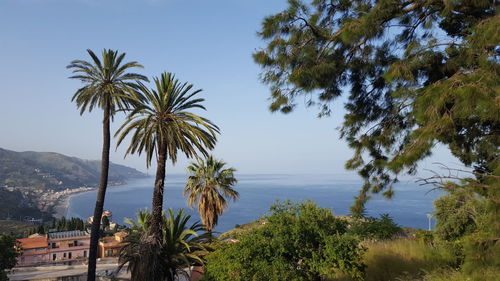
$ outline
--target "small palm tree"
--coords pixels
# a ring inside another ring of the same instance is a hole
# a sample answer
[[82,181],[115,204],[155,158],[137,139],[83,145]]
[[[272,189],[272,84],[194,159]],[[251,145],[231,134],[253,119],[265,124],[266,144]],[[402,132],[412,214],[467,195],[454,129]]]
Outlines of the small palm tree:
[[120,127],[115,136],[119,135],[118,146],[129,133],[133,131],[131,142],[126,153],[146,153],[147,166],[150,166],[153,155],[156,155],[157,165],[155,184],[153,193],[151,230],[152,238],[161,241],[161,217],[163,209],[163,197],[166,168],[166,162],[168,158],[175,164],[179,150],[189,158],[197,156],[199,152],[204,155],[208,154],[207,149],[213,149],[216,142],[216,133],[219,133],[219,128],[210,121],[189,111],[196,108],[206,110],[202,103],[204,99],[195,97],[201,90],[191,91],[193,85],[179,82],[172,73],[163,73],[160,78],[154,78],[156,89],[149,89],[142,83],[138,89],[144,97],[131,113],[125,123]]
[[88,281],[95,281],[95,275],[98,243],[100,226],[108,180],[110,141],[110,121],[117,111],[128,109],[132,103],[136,102],[139,96],[134,93],[134,89],[138,86],[137,81],[147,81],[146,77],[142,75],[128,72],[132,68],[144,68],[139,63],[135,62],[122,63],[126,53],[121,54],[117,51],[103,49],[101,60],[89,48],[87,51],[92,58],[92,62],[88,62],[83,60],[74,60],[66,67],[73,70],[74,75],[69,78],[74,79],[78,79],[85,85],[77,90],[72,99],[80,110],[80,115],[87,111],[91,111],[96,107],[103,109],[103,142],[100,181],[97,195],[93,221],[91,229],[91,234],[88,271]]
[[[163,280],[172,281],[180,275],[187,275],[186,269],[194,265],[203,265],[204,261],[203,256],[209,253],[202,243],[206,235],[197,235],[197,233],[203,230],[203,226],[197,222],[189,226],[188,223],[190,216],[185,214],[181,208],[175,216],[173,210],[169,208],[167,217],[163,212],[162,219],[162,240],[160,244],[153,247],[149,242],[149,236],[152,218],[151,213],[144,211],[138,212],[138,222],[127,220],[125,221],[132,226],[125,241],[127,245],[121,249],[119,259],[119,267],[120,269],[128,263],[127,270],[131,272],[132,280]],[[156,272],[152,273],[151,268],[156,268]]]
[[136,232],[143,232],[143,233],[147,232],[150,228],[151,217],[151,213],[146,209],[142,210],[139,210],[137,214],[137,222],[131,219],[127,218],[123,221],[126,223],[130,225],[132,230]]
[[218,223],[218,218],[228,206],[226,198],[234,200],[239,199],[239,193],[231,187],[238,182],[234,176],[235,168],[223,168],[226,164],[224,161],[215,159],[213,156],[210,156],[204,160],[198,159],[197,163],[193,162],[187,169],[190,174],[187,181],[184,191],[184,195],[188,195],[187,201],[189,206],[192,207],[197,204],[198,209],[202,222],[205,226],[206,230],[211,234],[212,230]]

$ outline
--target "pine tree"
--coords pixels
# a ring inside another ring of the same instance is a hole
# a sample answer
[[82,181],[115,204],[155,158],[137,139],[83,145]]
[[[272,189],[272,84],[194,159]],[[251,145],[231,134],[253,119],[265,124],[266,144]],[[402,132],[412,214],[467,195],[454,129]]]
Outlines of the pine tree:
[[[309,5],[298,0],[289,0],[288,9],[264,19],[259,36],[267,42],[267,47],[254,53],[254,59],[263,68],[262,81],[271,87],[271,111],[291,112],[297,106],[296,97],[307,97],[307,106],[318,106],[320,117],[331,114],[331,102],[344,95],[346,100],[344,121],[340,131],[342,136],[354,151],[353,157],[346,163],[346,168],[356,170],[366,180],[351,210],[355,214],[361,213],[370,193],[381,193],[390,198],[393,194],[393,186],[401,175],[416,173],[420,160],[430,156],[436,143],[444,145],[465,165],[474,169],[471,177],[463,178],[460,186],[487,200],[487,212],[481,215],[476,243],[495,249],[500,232],[500,64],[500,19],[495,1],[483,0],[444,1],[392,0],[366,1],[314,0]],[[500,264],[498,256],[495,263]]]

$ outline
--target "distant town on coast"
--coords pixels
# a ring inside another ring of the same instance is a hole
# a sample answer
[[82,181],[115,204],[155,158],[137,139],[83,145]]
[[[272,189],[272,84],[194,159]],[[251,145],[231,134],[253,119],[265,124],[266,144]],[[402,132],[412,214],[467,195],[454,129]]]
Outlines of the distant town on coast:
[[499,0],[254,0],[250,1],[98,0],[0,0],[0,226],[0,281],[455,281],[500,281],[500,14]]

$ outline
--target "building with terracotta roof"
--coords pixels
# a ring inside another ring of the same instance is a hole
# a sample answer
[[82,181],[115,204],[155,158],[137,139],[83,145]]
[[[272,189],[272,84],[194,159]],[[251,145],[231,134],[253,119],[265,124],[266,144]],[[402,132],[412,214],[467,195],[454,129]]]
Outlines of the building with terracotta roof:
[[124,240],[124,239],[127,235],[127,233],[123,232],[117,232],[112,236],[104,237],[100,239],[99,244],[99,257],[101,258],[110,257],[114,257],[118,256],[121,248],[127,244]]
[[46,235],[41,235],[35,234],[27,238],[17,239],[18,245],[22,250],[22,254],[17,259],[17,263],[22,266],[25,265],[32,265],[42,263],[48,260],[48,240]]
[[62,262],[86,259],[88,257],[90,242],[90,235],[85,231],[76,231],[56,232],[45,235],[41,235],[37,234],[29,236],[28,238],[17,239],[19,247],[21,248],[21,255],[17,258],[18,262],[17,266],[23,266],[54,262]]

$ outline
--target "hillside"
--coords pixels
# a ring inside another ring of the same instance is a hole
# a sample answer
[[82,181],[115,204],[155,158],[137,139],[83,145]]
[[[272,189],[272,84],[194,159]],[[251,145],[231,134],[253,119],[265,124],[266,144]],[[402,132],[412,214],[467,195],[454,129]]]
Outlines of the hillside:
[[[26,187],[30,188],[59,190],[84,186],[92,186],[97,184],[99,180],[100,168],[100,161],[92,160],[85,160],[74,157],[69,157],[58,153],[48,152],[18,152],[7,150],[0,148],[0,186],[11,187]],[[122,182],[130,178],[144,177],[144,174],[135,169],[120,165],[110,163],[109,182],[116,183]]]

